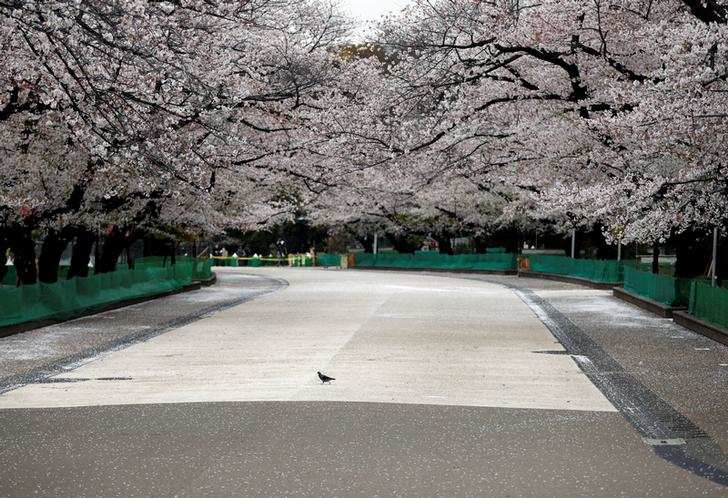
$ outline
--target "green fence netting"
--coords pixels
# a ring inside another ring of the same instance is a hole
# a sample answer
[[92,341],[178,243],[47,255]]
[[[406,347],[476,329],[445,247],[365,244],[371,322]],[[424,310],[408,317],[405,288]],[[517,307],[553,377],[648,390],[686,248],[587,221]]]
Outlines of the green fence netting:
[[728,289],[721,287],[713,287],[707,283],[699,281],[693,281],[691,286],[689,306],[689,313],[699,318],[728,329]]
[[491,270],[495,271],[516,270],[516,254],[469,254],[453,255],[441,254],[433,251],[431,252],[419,252],[412,254],[403,254],[392,252],[374,254],[364,253],[356,253],[354,266],[359,267],[417,269],[439,269],[462,270]]
[[[280,266],[309,267],[314,266],[314,259],[308,255],[302,254],[297,254],[293,255],[289,255],[283,258],[269,257],[242,257],[238,258],[230,257],[223,258],[219,257],[212,257],[214,266],[248,266],[252,267],[269,266]],[[341,266],[341,256],[334,253],[318,253],[316,256],[315,266]]]
[[[230,267],[238,267],[238,258],[230,257],[213,257],[209,259],[211,260],[213,266]],[[255,266],[254,264],[249,266]]]
[[288,257],[288,261],[290,266],[299,267],[309,267],[313,266],[313,258],[307,255],[293,255]]
[[531,271],[540,273],[570,276],[580,278],[599,283],[621,283],[623,278],[622,271],[625,262],[614,260],[599,260],[573,259],[565,256],[537,254],[527,256]]
[[154,268],[177,266],[179,272],[190,272],[191,280],[198,281],[205,280],[209,280],[213,275],[211,268],[214,262],[210,259],[201,259],[188,256],[177,256],[175,260],[175,265],[172,265],[171,258],[162,256],[153,256],[151,257],[137,258],[134,262],[135,269]]
[[17,279],[17,275],[15,267],[11,265],[6,265],[6,273],[2,280],[0,281],[0,285],[15,286]]
[[175,265],[154,266],[154,261],[143,261],[132,270],[124,268],[113,272],[63,280],[50,284],[39,283],[17,287],[0,287],[0,326],[13,325],[33,320],[52,318],[67,318],[86,310],[125,300],[161,294],[178,290],[196,280],[202,280],[212,277],[209,261],[190,258],[177,261]]
[[316,266],[331,267],[341,267],[341,255],[334,253],[316,253]]
[[628,291],[636,294],[670,306],[688,306],[692,279],[676,278],[661,274],[655,274],[637,269],[629,266],[624,266],[624,288]]
[[[6,273],[4,277],[0,282],[0,285],[13,286],[17,286],[17,273],[15,267],[12,265],[6,265]],[[70,268],[68,265],[60,265],[58,271],[58,280],[66,280],[68,272]]]

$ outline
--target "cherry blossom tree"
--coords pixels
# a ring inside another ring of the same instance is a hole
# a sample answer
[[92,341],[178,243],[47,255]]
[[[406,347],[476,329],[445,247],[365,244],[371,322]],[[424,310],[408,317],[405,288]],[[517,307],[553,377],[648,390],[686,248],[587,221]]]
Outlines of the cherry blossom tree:
[[[407,184],[414,210],[445,208],[447,202],[472,206],[464,216],[474,217],[479,200],[496,198],[506,205],[498,208],[506,218],[526,210],[533,218],[558,220],[565,230],[600,223],[609,240],[650,242],[692,227],[726,226],[727,172],[722,151],[726,150],[726,46],[725,6],[717,2],[585,1],[547,1],[536,4],[514,1],[451,1],[417,1],[404,15],[384,21],[379,43],[396,56],[396,63],[380,68],[381,84],[369,93],[375,104],[358,120],[347,110],[351,129],[340,132],[366,144],[364,153],[371,162],[369,177],[351,183],[368,185],[387,184],[386,178],[409,177],[407,182],[391,182],[399,191]],[[442,188],[443,195],[433,196],[435,188]],[[465,181],[478,189],[462,188]],[[356,148],[346,155],[356,157]]]
[[137,228],[158,228],[172,224],[198,232],[219,231],[229,224],[258,223],[285,211],[285,175],[296,149],[294,111],[305,104],[330,69],[327,49],[347,32],[347,22],[326,2],[295,2],[288,0],[250,0],[212,4],[204,1],[156,2],[122,1],[50,2],[13,1],[0,4],[0,42],[7,59],[0,73],[0,134],[7,159],[2,162],[4,181],[0,195],[4,239],[10,242],[25,281],[34,282],[34,255],[29,246],[34,230],[44,230],[49,263],[56,262],[70,239],[85,240],[88,230],[106,233],[102,247],[109,252],[107,269],[112,269],[125,238],[128,243]]

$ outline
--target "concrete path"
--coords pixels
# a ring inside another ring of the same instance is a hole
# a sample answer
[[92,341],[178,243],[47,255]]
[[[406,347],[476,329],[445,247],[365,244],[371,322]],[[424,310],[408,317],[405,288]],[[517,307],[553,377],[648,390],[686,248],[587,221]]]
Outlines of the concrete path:
[[[387,279],[372,273],[301,270],[261,269],[256,274],[285,276],[291,285],[284,290],[220,312],[170,332],[101,357],[70,372],[53,376],[53,382],[34,384],[9,392],[0,398],[0,408],[62,407],[119,404],[233,401],[354,401],[604,411],[615,409],[592,384],[569,355],[555,354],[564,351],[548,330],[516,295],[499,285],[412,275]],[[336,382],[322,387],[315,371],[322,370],[336,378]]]
[[[245,287],[256,275],[260,282],[289,282],[276,291],[111,348],[0,394],[0,496],[288,496],[431,496],[725,496],[727,462],[723,436],[728,430],[724,392],[728,348],[707,346],[702,338],[612,300],[606,293],[560,283],[508,277],[478,277],[308,269],[219,269],[222,284]],[[338,378],[330,385],[320,385],[316,369]],[[121,326],[127,316],[122,312],[107,320]],[[701,381],[705,389],[690,390]]]
[[220,274],[215,286],[155,299],[126,307],[91,315],[7,337],[0,338],[0,394],[7,389],[75,367],[77,363],[92,360],[99,354],[149,338],[225,308],[239,304],[282,287],[286,283],[268,277],[247,275],[239,273]]

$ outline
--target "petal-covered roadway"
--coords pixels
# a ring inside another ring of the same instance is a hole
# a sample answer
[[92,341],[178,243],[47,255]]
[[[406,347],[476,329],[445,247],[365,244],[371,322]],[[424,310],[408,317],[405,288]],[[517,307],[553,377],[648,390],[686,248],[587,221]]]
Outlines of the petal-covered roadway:
[[[539,319],[512,291],[500,285],[435,276],[310,269],[260,268],[219,270],[227,272],[249,272],[286,279],[290,285],[283,290],[212,315],[149,340],[102,355],[77,368],[54,377],[54,382],[31,384],[1,395],[0,408],[24,408],[239,401],[346,401],[594,411],[615,411],[614,407],[588,379],[573,360]],[[322,385],[316,376],[318,369],[337,379],[332,384]]]

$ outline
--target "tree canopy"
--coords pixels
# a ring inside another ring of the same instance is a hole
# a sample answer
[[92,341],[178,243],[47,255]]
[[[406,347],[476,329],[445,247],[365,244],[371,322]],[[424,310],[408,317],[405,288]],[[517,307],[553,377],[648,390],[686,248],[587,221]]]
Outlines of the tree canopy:
[[563,230],[600,224],[609,242],[651,242],[694,227],[726,229],[728,202],[727,128],[728,106],[728,6],[719,0],[541,0],[416,0],[402,14],[384,19],[371,39],[359,44],[350,41],[352,23],[328,0],[233,0],[225,2],[128,0],[56,1],[0,0],[0,148],[0,248],[25,243],[37,233],[52,236],[61,247],[89,232],[130,239],[139,230],[210,235],[229,229],[251,230],[304,212],[314,223],[349,226],[362,232],[373,226],[389,229],[456,230],[547,222]]

